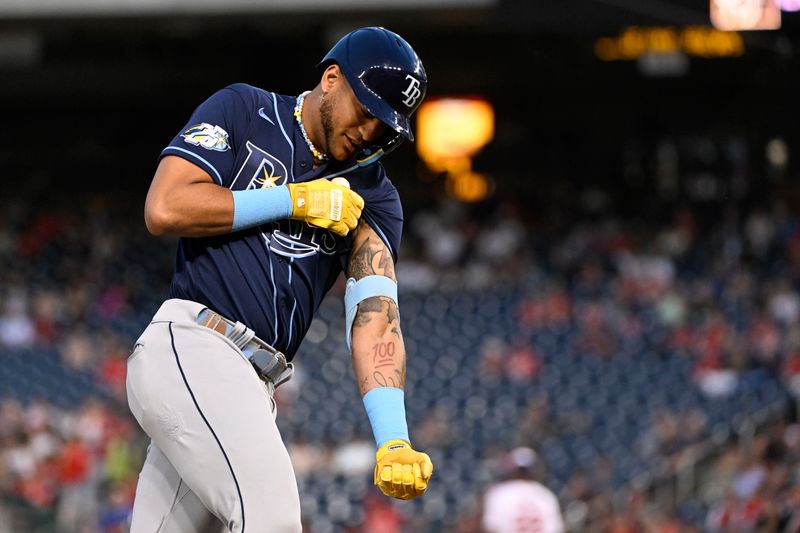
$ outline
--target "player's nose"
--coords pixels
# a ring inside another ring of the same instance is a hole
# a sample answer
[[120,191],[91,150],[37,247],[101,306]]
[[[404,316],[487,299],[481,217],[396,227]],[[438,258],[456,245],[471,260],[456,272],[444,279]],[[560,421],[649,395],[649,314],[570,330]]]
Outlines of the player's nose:
[[369,118],[358,128],[361,136],[362,142],[371,143],[377,140],[383,133],[386,127],[378,118]]

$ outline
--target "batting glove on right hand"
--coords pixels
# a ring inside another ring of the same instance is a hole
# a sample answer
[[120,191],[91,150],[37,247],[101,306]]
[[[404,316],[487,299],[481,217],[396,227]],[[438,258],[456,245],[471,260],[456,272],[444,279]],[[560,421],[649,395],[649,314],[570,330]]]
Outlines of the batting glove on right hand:
[[345,236],[356,227],[364,205],[362,197],[341,183],[335,183],[323,178],[307,182],[287,184],[292,198],[292,210],[291,219],[304,221],[312,226],[328,230],[340,236]]
[[415,451],[407,441],[397,439],[393,439],[382,445],[376,453],[376,465],[374,473],[374,482],[385,495],[403,500],[410,500],[422,495],[427,489],[429,480],[433,472],[433,466],[430,458],[427,454]]

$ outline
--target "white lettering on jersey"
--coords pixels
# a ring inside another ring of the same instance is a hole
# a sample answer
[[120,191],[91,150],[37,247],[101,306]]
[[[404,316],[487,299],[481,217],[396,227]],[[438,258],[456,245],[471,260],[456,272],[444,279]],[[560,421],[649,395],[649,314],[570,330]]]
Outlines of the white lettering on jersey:
[[282,256],[297,259],[311,256],[321,253],[325,255],[333,255],[336,250],[336,241],[334,236],[331,232],[317,228],[313,228],[302,222],[284,221],[278,223],[272,223],[280,229],[274,229],[270,232],[266,231],[262,232],[262,236],[270,250]]

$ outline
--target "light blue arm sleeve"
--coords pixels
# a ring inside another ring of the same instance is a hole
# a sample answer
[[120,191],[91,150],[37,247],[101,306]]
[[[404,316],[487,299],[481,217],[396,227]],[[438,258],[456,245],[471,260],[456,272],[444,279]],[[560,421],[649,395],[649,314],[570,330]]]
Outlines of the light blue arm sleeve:
[[346,326],[346,342],[349,350],[352,350],[351,344],[352,340],[352,325],[354,321],[358,305],[362,301],[367,298],[377,296],[384,296],[390,298],[397,304],[397,284],[391,279],[385,276],[379,275],[371,275],[360,279],[350,278],[346,281],[345,298]]
[[392,387],[377,387],[369,391],[364,395],[363,400],[371,425],[376,444],[379,447],[389,440],[400,439],[410,442],[404,404],[404,393],[403,389]]
[[238,231],[270,222],[287,219],[292,215],[292,202],[290,190],[285,186],[237,191],[232,191],[234,203],[234,216],[232,228],[232,232]]

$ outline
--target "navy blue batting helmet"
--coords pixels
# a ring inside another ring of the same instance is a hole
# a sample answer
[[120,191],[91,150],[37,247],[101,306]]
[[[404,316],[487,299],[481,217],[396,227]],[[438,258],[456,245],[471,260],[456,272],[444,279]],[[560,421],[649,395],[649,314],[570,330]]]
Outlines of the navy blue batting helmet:
[[339,40],[318,65],[324,69],[332,63],[338,64],[357,97],[367,110],[390,128],[410,141],[414,140],[409,119],[425,97],[427,85],[427,77],[422,62],[409,44],[399,35],[382,27],[366,27],[352,31]]

